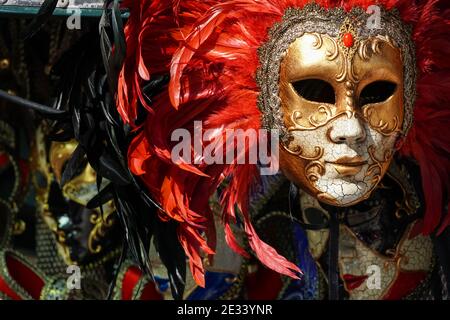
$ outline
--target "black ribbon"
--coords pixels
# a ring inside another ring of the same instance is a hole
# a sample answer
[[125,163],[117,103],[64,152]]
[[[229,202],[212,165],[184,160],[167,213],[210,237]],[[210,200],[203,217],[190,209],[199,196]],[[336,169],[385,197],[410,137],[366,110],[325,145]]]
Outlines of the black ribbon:
[[16,105],[22,106],[40,113],[52,119],[61,119],[67,117],[68,113],[65,111],[56,109],[34,102],[8,93],[3,90],[0,90],[0,100],[4,100]]
[[338,263],[339,241],[339,226],[338,211],[336,208],[332,208],[329,212],[330,216],[329,227],[329,241],[328,272],[329,294],[328,296],[329,300],[339,300],[339,276]]
[[321,204],[328,212],[330,216],[329,220],[323,224],[313,224],[305,223],[292,215],[292,212],[300,212],[301,209],[298,197],[299,196],[298,189],[293,183],[291,183],[289,193],[289,209],[291,218],[303,228],[309,230],[316,230],[329,229],[328,262],[328,300],[339,300],[339,272],[338,265],[339,243],[339,210],[337,207],[323,204]]

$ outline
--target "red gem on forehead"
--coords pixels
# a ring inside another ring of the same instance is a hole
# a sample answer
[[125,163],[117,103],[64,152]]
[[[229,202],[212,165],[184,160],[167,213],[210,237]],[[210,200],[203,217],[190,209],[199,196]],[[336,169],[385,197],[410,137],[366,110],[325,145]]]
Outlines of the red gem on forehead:
[[342,40],[344,45],[347,47],[352,47],[354,42],[353,35],[350,33],[345,33],[343,36]]

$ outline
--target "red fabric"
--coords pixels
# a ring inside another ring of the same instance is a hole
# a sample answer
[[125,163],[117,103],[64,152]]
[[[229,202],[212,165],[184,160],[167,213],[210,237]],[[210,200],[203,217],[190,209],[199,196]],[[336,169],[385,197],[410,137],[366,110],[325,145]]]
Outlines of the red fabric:
[[[173,163],[170,156],[174,143],[169,140],[174,129],[184,128],[192,133],[194,120],[202,120],[203,130],[219,128],[218,137],[227,129],[259,129],[261,114],[257,106],[258,87],[255,78],[258,61],[257,49],[266,41],[268,30],[280,20],[287,7],[304,7],[308,0],[163,0],[124,0],[122,6],[130,8],[130,16],[126,26],[127,54],[119,79],[117,105],[121,117],[137,131],[137,136],[129,146],[128,159],[131,171],[143,181],[152,195],[165,209],[158,215],[165,221],[172,219],[179,222],[178,237],[189,259],[192,273],[198,284],[204,286],[203,256],[214,253],[215,233],[209,200],[220,184],[227,181],[221,201],[227,244],[238,253],[245,255],[232,234],[230,224],[235,223],[238,212],[242,213],[245,231],[251,248],[263,264],[277,272],[296,277],[299,268],[288,261],[260,239],[253,228],[248,215],[248,203],[252,188],[258,180],[258,171],[255,165],[230,165]],[[440,226],[439,232],[450,223],[450,215],[442,215],[444,194],[449,192],[450,174],[450,135],[443,134],[450,126],[450,59],[450,11],[437,12],[437,0],[419,0],[412,3],[408,0],[381,0],[376,3],[388,8],[397,7],[404,21],[412,26],[417,56],[418,76],[414,126],[404,141],[400,154],[417,159],[420,166],[426,203],[426,211],[422,232],[428,234]],[[171,79],[167,90],[153,98],[150,106],[145,99],[141,87],[142,83],[160,74],[170,73]],[[374,1],[362,0],[318,0],[319,4],[327,8],[341,6],[347,11],[356,5],[365,8]],[[142,127],[136,127],[135,122],[139,103],[147,109],[148,115]],[[248,155],[249,145],[242,156]],[[209,146],[211,142],[205,142],[203,147]]]
[[133,300],[133,291],[136,286],[141,278],[142,274],[142,271],[138,270],[140,269],[134,266],[130,266],[132,267],[129,267],[125,274],[123,278],[122,285],[122,300]]
[[27,186],[29,177],[30,169],[29,164],[27,161],[23,160],[19,160],[18,163],[21,176],[20,187],[21,185],[21,190],[25,190]]
[[6,255],[6,264],[10,274],[13,279],[23,288],[30,294],[33,299],[38,300],[40,299],[40,295],[45,283],[36,273],[21,262],[11,255]]
[[142,292],[142,294],[140,298],[140,300],[163,300],[163,296],[162,295],[156,288],[156,287],[155,283],[151,282],[150,282],[146,284]]
[[399,300],[409,294],[413,292],[417,287],[426,277],[426,272],[411,272],[401,271],[398,276],[394,283],[388,292],[383,298],[385,300]]
[[134,297],[133,292],[136,287],[141,279],[143,275],[142,271],[138,268],[134,266],[130,266],[124,275],[122,283],[122,300],[132,300],[136,298],[140,300],[163,300],[163,296],[158,292],[154,283],[150,282],[146,283],[143,289],[140,297]]
[[8,155],[4,153],[0,154],[0,167],[2,167],[8,165],[10,161]]
[[246,290],[249,300],[276,300],[282,288],[282,283],[281,278],[279,274],[273,271],[262,266],[260,266],[257,272],[248,274],[245,280]]
[[5,294],[9,297],[14,300],[22,300],[22,298],[10,288],[4,280],[4,279],[0,277],[0,292],[1,292]]

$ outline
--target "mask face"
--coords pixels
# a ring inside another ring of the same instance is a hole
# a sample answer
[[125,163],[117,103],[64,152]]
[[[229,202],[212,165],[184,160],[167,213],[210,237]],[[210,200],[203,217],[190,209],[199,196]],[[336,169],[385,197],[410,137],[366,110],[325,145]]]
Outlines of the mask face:
[[110,243],[108,238],[114,225],[114,214],[115,208],[111,200],[103,206],[103,212],[98,208],[91,210],[86,207],[88,202],[98,193],[97,183],[97,175],[93,168],[86,162],[72,180],[68,181],[60,190],[60,185],[64,169],[76,148],[78,144],[74,141],[67,142],[52,142],[49,153],[49,164],[55,179],[49,193],[49,207],[52,216],[47,218],[46,221],[55,221],[57,225],[57,229],[60,234],[65,234],[60,239],[60,252],[64,252],[65,262],[74,261],[78,263],[85,263],[104,250]]
[[[419,235],[414,237],[410,235],[412,227],[412,224],[405,233],[391,257],[386,257],[368,247],[360,240],[359,240],[349,228],[345,226],[340,226],[339,264],[340,276],[343,281],[345,289],[349,294],[349,298],[355,300],[380,299],[399,299],[410,290],[418,286],[420,282],[424,280],[432,265],[432,254],[433,250],[430,238]],[[408,276],[410,277],[408,281],[404,281]]]
[[40,210],[44,220],[56,236],[58,252],[67,264],[77,264],[81,265],[89,263],[101,255],[106,253],[109,248],[115,246],[114,240],[115,228],[114,203],[110,201],[103,205],[103,210],[86,208],[87,204],[98,193],[96,172],[87,162],[78,169],[73,178],[61,187],[61,181],[64,170],[77,146],[77,141],[61,142],[52,142],[48,152],[45,148],[44,137],[39,129],[35,153],[36,163],[34,176],[38,202],[43,204]]
[[367,198],[388,169],[402,127],[404,115],[403,98],[403,68],[400,50],[392,44],[389,38],[381,36],[371,37],[354,45],[352,36],[337,39],[329,36],[315,33],[305,33],[289,46],[280,67],[279,93],[284,124],[289,135],[289,140],[280,144],[280,166],[283,172],[290,180],[321,201],[335,206],[349,206]]
[[[86,162],[86,166],[71,180],[64,185],[62,189],[62,193],[66,199],[67,199],[82,206],[86,206],[90,199],[98,193],[96,182],[97,176],[93,168]],[[77,146],[76,142],[72,141],[67,143],[52,143],[49,154],[50,165],[57,182],[60,183],[65,166],[71,157]]]

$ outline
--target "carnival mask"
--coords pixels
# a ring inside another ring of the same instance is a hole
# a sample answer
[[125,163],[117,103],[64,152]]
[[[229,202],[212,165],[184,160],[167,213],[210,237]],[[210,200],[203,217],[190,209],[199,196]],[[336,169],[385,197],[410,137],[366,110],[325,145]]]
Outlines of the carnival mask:
[[[387,170],[399,139],[409,127],[411,119],[411,101],[405,102],[405,78],[411,77],[411,70],[404,71],[405,57],[401,52],[408,51],[407,57],[412,60],[409,49],[401,48],[395,38],[383,31],[378,34],[372,30],[366,30],[360,12],[356,11],[347,15],[339,10],[331,11],[324,13],[330,21],[342,21],[338,24],[323,25],[322,21],[306,26],[296,24],[287,32],[277,35],[278,25],[271,35],[286,47],[286,51],[274,50],[271,43],[266,44],[262,56],[279,57],[278,100],[269,100],[266,105],[277,103],[278,111],[270,128],[281,124],[283,134],[280,146],[280,166],[284,174],[293,182],[323,202],[338,206],[349,206],[368,198]],[[286,14],[285,23],[292,23],[307,12],[294,10]],[[386,23],[392,25],[396,20],[386,12]],[[267,93],[272,87],[268,86],[262,90],[262,98]],[[259,76],[265,72],[264,64]],[[410,82],[406,91],[412,90]]]
[[364,199],[377,184],[386,171],[392,156],[400,125],[403,120],[403,78],[401,58],[398,50],[386,41],[378,38],[371,39],[367,44],[370,48],[377,45],[376,52],[365,60],[357,54],[348,67],[348,72],[354,71],[360,82],[355,82],[350,75],[341,70],[345,64],[345,55],[340,50],[334,39],[327,36],[311,34],[305,34],[294,42],[289,48],[281,66],[280,79],[280,95],[285,124],[293,139],[281,149],[280,159],[281,165],[288,177],[321,200],[336,205],[349,205]]
[[345,289],[349,294],[349,298],[358,300],[365,299],[399,299],[411,292],[425,279],[427,274],[432,267],[432,255],[433,249],[431,239],[422,235],[418,235],[412,236],[412,232],[413,224],[411,224],[403,236],[392,255],[392,257],[386,257],[380,254],[363,243],[348,227],[341,225],[341,229],[339,259],[340,276],[343,281]]
[[92,210],[87,208],[87,204],[98,192],[96,171],[86,162],[75,174],[74,178],[60,186],[64,170],[77,146],[75,141],[51,143],[48,154],[45,150],[44,137],[39,129],[36,149],[38,161],[36,164],[35,181],[38,203],[42,204],[41,213],[46,223],[55,234],[58,245],[58,250],[61,256],[67,264],[83,264],[91,261],[94,256],[103,252],[106,246],[110,245],[110,240],[107,236],[113,231],[114,223],[114,207],[112,200],[103,206],[103,210],[97,209]]

